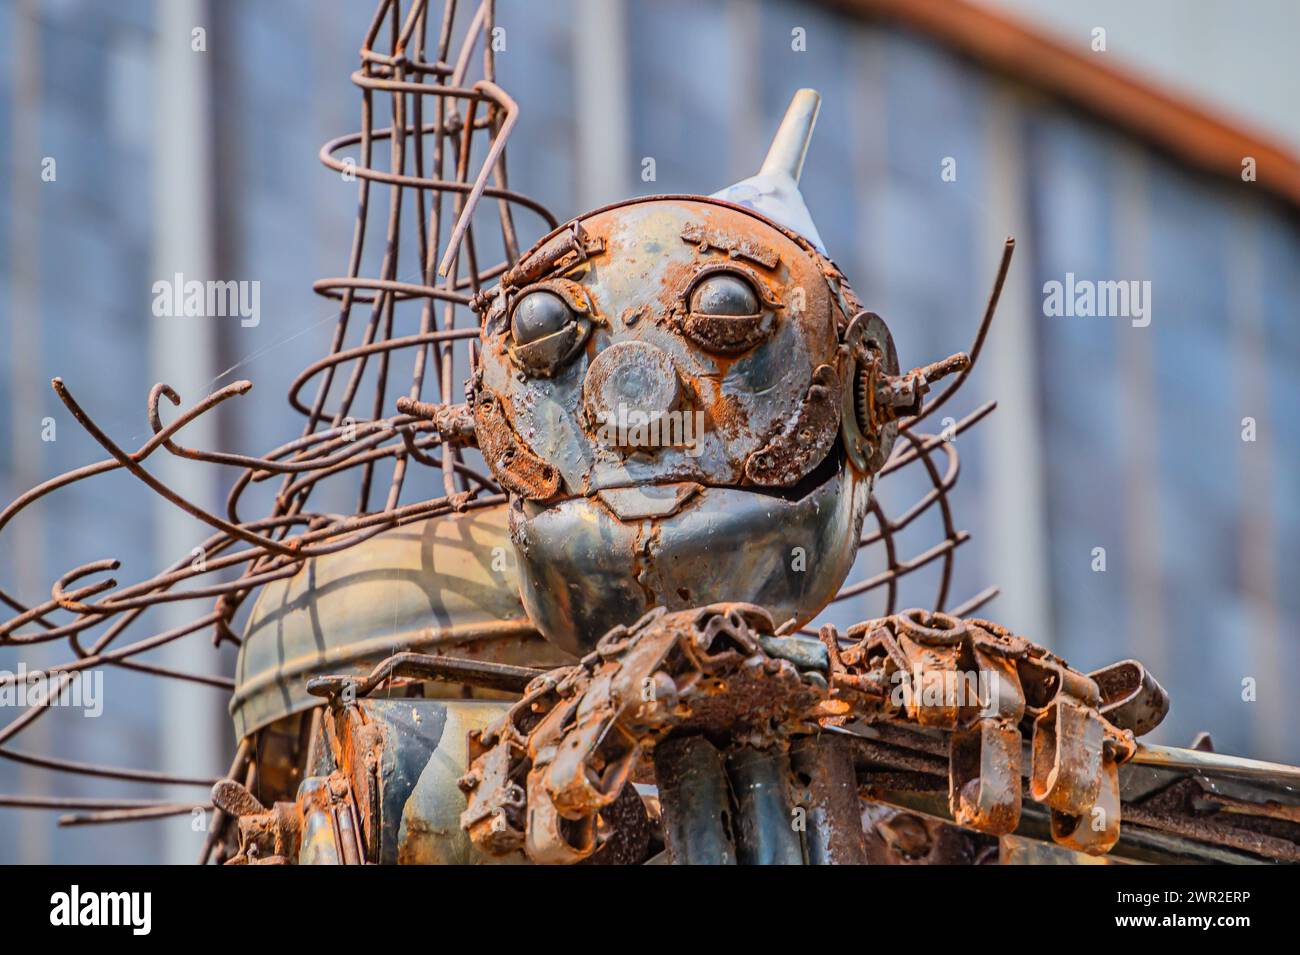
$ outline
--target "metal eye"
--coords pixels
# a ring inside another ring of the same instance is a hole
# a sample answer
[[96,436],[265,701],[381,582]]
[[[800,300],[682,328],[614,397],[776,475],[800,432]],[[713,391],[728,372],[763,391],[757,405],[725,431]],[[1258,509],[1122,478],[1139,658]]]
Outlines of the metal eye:
[[691,293],[690,310],[703,315],[744,316],[758,314],[760,307],[758,297],[750,283],[737,275],[722,273],[704,278]]
[[528,293],[517,302],[511,315],[511,332],[514,343],[518,346],[526,345],[558,332],[575,321],[574,314],[566,302],[558,295],[549,291],[539,290]]
[[682,320],[682,329],[687,338],[708,351],[730,355],[738,354],[754,347],[770,336],[775,326],[775,318],[769,303],[761,301],[755,286],[749,279],[733,271],[721,271],[703,276],[690,291],[687,311]]
[[524,292],[512,308],[510,323],[510,340],[506,345],[513,361],[525,374],[536,377],[549,377],[559,372],[581,349],[591,331],[590,305],[585,303],[580,288],[571,289],[566,286],[558,291],[543,287]]

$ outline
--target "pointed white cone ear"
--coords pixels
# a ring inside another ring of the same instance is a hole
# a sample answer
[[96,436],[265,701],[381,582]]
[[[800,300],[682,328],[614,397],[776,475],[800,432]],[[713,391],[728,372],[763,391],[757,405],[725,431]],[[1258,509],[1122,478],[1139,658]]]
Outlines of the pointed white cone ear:
[[820,97],[816,90],[804,88],[795,93],[773,140],[758,175],[785,173],[798,185],[804,161],[820,107]]
[[801,89],[796,92],[778,129],[759,173],[713,194],[713,197],[748,207],[809,240],[824,255],[826,251],[798,188],[798,183],[820,104],[820,96],[814,89]]

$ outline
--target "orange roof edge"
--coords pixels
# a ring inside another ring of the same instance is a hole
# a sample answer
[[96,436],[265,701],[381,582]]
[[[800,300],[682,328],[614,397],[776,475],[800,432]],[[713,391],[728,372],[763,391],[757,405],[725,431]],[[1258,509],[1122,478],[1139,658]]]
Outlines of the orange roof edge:
[[1199,169],[1242,183],[1243,159],[1253,157],[1256,164],[1256,183],[1295,207],[1300,207],[1300,159],[1289,149],[1238,124],[1225,121],[1209,108],[1161,88],[1133,71],[1104,62],[1102,54],[1083,54],[1017,19],[965,0],[822,0],[845,11],[910,27],[994,70],[1070,103]]

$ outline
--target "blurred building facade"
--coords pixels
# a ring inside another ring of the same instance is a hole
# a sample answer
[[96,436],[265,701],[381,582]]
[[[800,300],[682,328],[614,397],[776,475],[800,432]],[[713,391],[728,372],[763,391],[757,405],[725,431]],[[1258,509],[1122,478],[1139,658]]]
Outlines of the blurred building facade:
[[[754,172],[777,120],[796,87],[819,88],[824,104],[801,187],[825,243],[866,303],[890,322],[905,366],[969,347],[1006,234],[1020,243],[1000,311],[979,367],[951,411],[957,417],[992,397],[1001,403],[992,417],[956,439],[964,467],[953,509],[973,537],[958,550],[954,602],[996,582],[1003,591],[984,611],[1089,669],[1129,655],[1146,660],[1170,690],[1174,709],[1155,739],[1185,746],[1197,730],[1210,730],[1219,749],[1264,758],[1300,761],[1300,711],[1286,677],[1300,674],[1300,480],[1294,467],[1300,440],[1300,240],[1292,203],[1267,190],[1199,171],[1182,156],[1046,94],[1028,77],[994,69],[919,25],[873,19],[870,4],[721,0],[499,0],[499,77],[524,114],[511,144],[511,183],[564,217],[631,194],[710,192]],[[53,473],[103,457],[47,388],[59,374],[114,436],[133,447],[148,433],[143,404],[161,361],[151,293],[172,195],[158,185],[175,128],[159,128],[158,86],[174,80],[165,51],[206,30],[204,90],[185,107],[201,111],[211,167],[184,188],[196,190],[217,276],[261,281],[260,324],[221,324],[203,349],[214,382],[233,366],[257,388],[220,418],[212,440],[231,450],[265,450],[300,427],[281,397],[296,372],[324,352],[335,311],[311,293],[312,280],[344,268],[357,190],[316,162],[321,142],[356,128],[359,94],[348,81],[372,4],[237,0],[196,4],[194,25],[160,16],[154,1],[0,0],[0,129],[13,131],[0,158],[0,310],[5,360],[0,363],[0,496],[6,500]],[[163,562],[158,527],[176,514],[122,478],[64,492],[4,532],[0,581],[31,602],[68,566],[112,554],[122,556],[124,580],[147,575]],[[42,741],[64,758],[161,768],[177,737],[166,690],[139,673],[105,673],[107,735],[75,713],[46,717]],[[196,855],[202,839],[187,819],[86,831],[56,829],[48,813],[0,810],[0,860],[150,861]],[[1069,274],[1082,279],[1151,281],[1151,322],[1044,315],[1043,286]],[[157,796],[143,785],[86,782],[10,759],[0,761],[0,792]],[[198,721],[192,744],[214,775],[223,770],[230,740]],[[827,618],[848,623],[879,611],[876,600],[837,605]],[[219,690],[189,688],[203,713],[225,713]],[[929,567],[908,602],[929,600],[938,571]],[[931,525],[902,538],[916,552],[939,537]],[[916,493],[883,481],[881,499],[896,506]],[[210,384],[203,373],[180,391],[188,404]],[[41,182],[43,157],[57,160],[56,181]],[[222,490],[214,483],[196,492],[214,506]],[[58,440],[42,441],[43,419],[55,420]],[[17,665],[11,650],[0,652],[0,669]],[[875,573],[868,551],[854,573]]]

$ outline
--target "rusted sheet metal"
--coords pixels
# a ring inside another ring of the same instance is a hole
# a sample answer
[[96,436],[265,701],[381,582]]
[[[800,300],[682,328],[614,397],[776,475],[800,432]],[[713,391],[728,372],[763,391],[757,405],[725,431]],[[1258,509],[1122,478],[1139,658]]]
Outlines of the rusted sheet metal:
[[[637,496],[632,506],[605,504],[607,492],[539,507],[526,502],[510,513],[511,533],[521,567],[521,593],[530,618],[554,644],[577,657],[589,652],[604,632],[658,606],[674,611],[705,605],[721,594],[760,597],[773,616],[802,623],[812,618],[834,595],[856,554],[856,531],[869,504],[869,487],[849,474],[832,472],[822,483],[797,500],[729,488],[699,488],[691,484],[662,486],[674,498],[669,516],[655,520],[618,517],[618,513],[645,514],[651,493],[629,488],[624,493]],[[798,553],[807,557],[801,572],[792,572],[791,562]]]
[[998,841],[988,836],[959,827],[922,814],[871,801],[864,801],[861,806],[868,865],[972,865],[987,864],[997,861]]
[[529,500],[545,501],[554,497],[560,488],[560,473],[523,444],[502,412],[502,398],[484,387],[478,394],[475,403],[476,434],[480,450],[502,486],[512,493]]
[[[595,330],[582,353],[548,377],[535,377],[512,361],[509,313],[529,291],[502,283],[487,314],[483,340],[483,385],[502,397],[507,416],[530,451],[560,469],[566,494],[585,494],[632,480],[648,485],[668,477],[716,486],[742,483],[744,462],[798,407],[819,364],[837,364],[837,329],[842,321],[820,271],[819,258],[754,215],[698,198],[629,203],[582,217],[582,233],[602,246],[589,256],[559,260],[548,274],[557,279],[559,262],[569,263],[562,277],[581,285],[592,305]],[[620,342],[635,342],[664,354],[680,380],[684,410],[705,414],[705,427],[697,448],[648,447],[643,459],[630,461],[595,439],[597,422],[584,420],[583,393],[589,365],[601,353]],[[749,286],[766,319],[767,339],[753,341],[743,357],[714,354],[693,344],[680,329],[691,308],[691,289],[723,268]],[[740,260],[714,246],[683,242],[680,236],[689,226],[736,237],[737,242],[759,243],[772,251]],[[548,258],[549,244],[535,255]]]
[[738,233],[732,230],[713,229],[697,223],[688,223],[681,231],[680,236],[683,241],[695,245],[702,254],[714,250],[725,253],[731,258],[747,260],[769,269],[775,268],[780,254],[773,248],[750,234]]
[[831,365],[821,365],[816,370],[802,406],[768,442],[754,453],[746,463],[746,477],[755,484],[764,485],[787,486],[796,482],[827,456],[838,434],[840,423],[841,385],[838,373]]
[[603,237],[588,235],[581,219],[575,219],[543,237],[513,265],[502,277],[500,285],[505,288],[520,288],[533,283],[554,271],[562,271],[572,266],[586,261],[592,256],[606,251]]
[[[828,599],[848,571],[868,501],[864,475],[841,467],[835,449],[843,385],[839,336],[847,322],[827,260],[806,242],[748,209],[705,197],[663,197],[595,210],[543,240],[478,305],[484,314],[479,391],[504,420],[485,440],[483,415],[478,420],[479,442],[498,481],[521,501],[512,514],[512,537],[522,562],[525,606],[546,637],[575,653],[586,653],[608,629],[655,605],[676,609],[760,597],[780,615],[804,621]],[[543,371],[519,358],[535,334],[587,327],[580,350],[565,352]],[[671,497],[671,508],[632,506],[618,494],[631,489]],[[796,575],[783,568],[793,546],[820,557]],[[557,283],[565,283],[570,315],[556,314]],[[806,478],[811,486],[779,498],[766,490],[793,488]],[[518,442],[513,457],[497,450],[498,442]],[[559,486],[542,479],[541,467],[553,467]]]
[[[352,697],[355,685],[331,697],[330,712],[321,729],[321,759],[301,786],[295,803],[281,802],[264,811],[222,791],[226,809],[249,809],[239,816],[240,851],[232,863],[290,860],[303,864],[473,864],[526,861],[521,853],[488,856],[478,851],[458,823],[466,802],[456,783],[466,768],[465,739],[505,712],[507,703],[488,701]],[[650,830],[632,826],[633,815],[624,813],[626,831],[610,853],[624,859],[638,843],[643,853]]]
[[[884,321],[865,312],[840,271],[809,242],[751,209],[708,197],[668,196],[628,201],[587,214],[540,241],[496,287],[475,300],[484,318],[476,391],[476,436],[497,481],[512,494],[511,537],[521,559],[524,606],[547,638],[575,654],[586,653],[608,629],[655,605],[680,610],[721,600],[759,602],[796,626],[810,619],[849,572],[869,502],[869,478],[882,468],[904,417],[919,413],[924,392],[944,374],[970,367],[961,354],[902,375]],[[672,507],[655,510],[608,497],[629,490],[672,498]],[[791,554],[818,554],[791,574]]]

